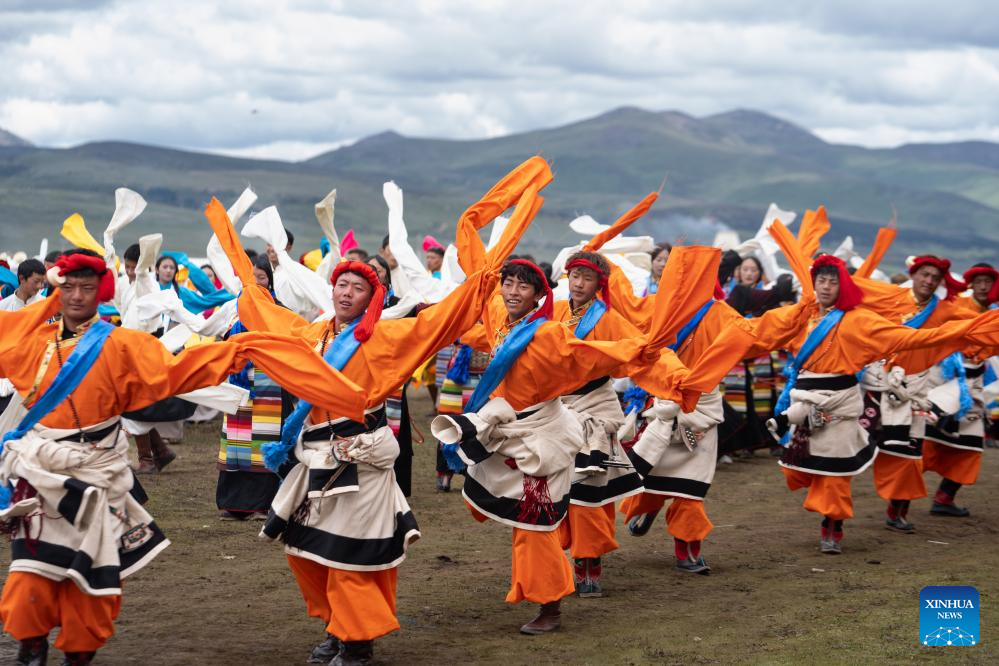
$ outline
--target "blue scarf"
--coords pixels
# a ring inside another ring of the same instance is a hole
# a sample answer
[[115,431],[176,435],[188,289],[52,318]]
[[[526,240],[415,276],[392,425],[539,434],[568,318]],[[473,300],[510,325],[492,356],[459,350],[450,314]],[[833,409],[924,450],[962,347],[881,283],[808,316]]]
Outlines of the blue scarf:
[[454,383],[462,386],[468,383],[470,374],[470,364],[473,352],[470,346],[462,344],[454,357],[454,360],[445,377]]
[[644,409],[649,394],[643,389],[636,385],[627,389],[623,395],[624,407],[624,413],[627,415],[633,412],[640,411]]
[[585,339],[598,323],[607,310],[606,305],[600,300],[594,300],[593,302],[581,318],[575,329],[575,336],[580,340]]
[[[524,321],[513,328],[503,342],[497,349],[493,358],[483,373],[465,408],[466,413],[478,412],[486,403],[493,392],[503,380],[512,366],[533,339],[539,326],[549,320],[543,317],[530,321]],[[449,468],[458,472],[463,471],[465,465],[458,454],[458,443],[442,444],[442,452]]]
[[[16,428],[6,433],[0,442],[0,456],[6,442],[23,438],[31,428],[60,404],[76,389],[87,374],[98,357],[107,339],[115,327],[101,320],[96,320],[80,339],[60,369],[50,386],[28,411]],[[10,489],[3,485],[0,489],[0,509],[10,505]]]
[[790,405],[790,393],[796,384],[799,372],[812,354],[824,340],[832,329],[838,324],[844,315],[844,311],[835,308],[827,313],[807,337],[798,354],[793,356],[789,361],[784,370],[784,374],[787,380],[775,407],[775,414],[782,414]]
[[942,360],[939,364],[944,382],[957,379],[959,390],[959,409],[955,416],[959,419],[964,417],[973,406],[973,400],[966,379],[966,373],[963,362],[963,355],[959,352],[955,352]]
[[[264,454],[264,465],[274,473],[288,460],[288,452],[293,449],[307,417],[312,410],[312,405],[304,400],[299,400],[290,416],[284,421],[284,425],[281,429],[281,441],[264,444],[260,451]],[[334,370],[342,370],[361,344],[354,336],[354,330],[361,318],[358,318],[348,324],[332,342],[322,358]]]
[[692,318],[688,323],[683,326],[677,336],[675,344],[669,345],[669,349],[675,352],[695,330],[715,301],[712,299],[705,303]]
[[921,328],[924,325],[935,310],[939,302],[938,298],[935,294],[930,296],[930,299],[923,310],[903,324],[906,326],[915,329]]

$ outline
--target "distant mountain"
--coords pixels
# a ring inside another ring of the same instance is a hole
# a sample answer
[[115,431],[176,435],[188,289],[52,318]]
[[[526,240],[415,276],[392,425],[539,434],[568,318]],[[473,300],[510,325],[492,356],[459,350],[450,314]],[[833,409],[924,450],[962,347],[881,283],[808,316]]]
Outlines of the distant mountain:
[[32,146],[31,143],[1,128],[0,129],[0,147]]
[[339,231],[354,227],[363,245],[374,250],[386,229],[381,183],[392,178],[405,190],[406,216],[413,238],[428,232],[448,239],[460,212],[509,169],[535,153],[550,159],[557,178],[545,191],[545,206],[524,242],[540,258],[577,239],[565,223],[584,211],[607,223],[669,177],[663,199],[634,229],[665,240],[710,241],[716,229],[730,227],[745,235],[755,232],[770,201],[799,212],[825,203],[834,227],[826,243],[830,250],[847,234],[853,235],[857,249],[864,253],[895,206],[901,234],[887,261],[898,268],[907,253],[935,252],[951,256],[960,267],[977,260],[999,260],[999,145],[983,142],[919,145],[877,150],[827,143],[801,127],[765,113],[743,109],[700,118],[674,111],[652,112],[626,106],[573,124],[482,140],[453,140],[407,137],[388,130],[299,163],[231,158],[127,143],[96,143],[63,150],[24,147],[0,148],[0,248],[33,246],[45,234],[55,243],[61,219],[78,210],[98,236],[112,212],[114,188],[123,185],[137,189],[151,204],[142,217],[123,233],[122,244],[151,231],[163,231],[168,246],[202,255],[209,234],[199,210],[213,194],[229,204],[248,183],[260,194],[259,207],[276,204],[297,239],[295,253],[317,246],[319,235],[312,205],[334,186],[338,189],[336,220]]

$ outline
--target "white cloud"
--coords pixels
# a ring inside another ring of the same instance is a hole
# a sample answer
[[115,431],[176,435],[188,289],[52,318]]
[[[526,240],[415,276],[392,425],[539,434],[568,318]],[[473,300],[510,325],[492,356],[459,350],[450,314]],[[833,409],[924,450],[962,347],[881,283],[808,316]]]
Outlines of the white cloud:
[[739,107],[769,111],[816,131],[824,138],[876,145],[912,140],[995,139],[999,122],[999,51],[992,36],[999,31],[999,15],[987,2],[909,2],[775,3],[728,0],[704,4],[685,1],[512,3],[427,0],[406,3],[239,0],[205,3],[192,0],[150,0],[146,2],[20,3],[0,17],[0,126],[41,145],[63,146],[111,138],[245,155],[292,159],[389,128],[411,136],[486,137],[567,123],[623,104],[707,114]]

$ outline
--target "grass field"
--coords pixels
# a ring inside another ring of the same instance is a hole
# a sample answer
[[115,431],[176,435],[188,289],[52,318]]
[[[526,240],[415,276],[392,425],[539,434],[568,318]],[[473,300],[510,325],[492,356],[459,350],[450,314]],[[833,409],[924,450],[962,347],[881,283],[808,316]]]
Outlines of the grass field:
[[[883,528],[883,505],[873,491],[870,471],[854,480],[855,519],[847,522],[843,556],[833,557],[818,553],[818,518],[801,509],[802,495],[787,492],[775,461],[764,454],[720,468],[708,500],[708,512],[717,527],[705,544],[712,575],[704,577],[678,573],[660,522],[645,538],[633,538],[619,525],[620,549],[605,558],[604,599],[566,599],[561,632],[543,637],[520,636],[517,627],[534,616],[535,607],[504,604],[510,565],[510,532],[497,524],[478,525],[469,516],[458,493],[435,494],[432,441],[417,447],[411,503],[424,535],[400,569],[398,599],[401,630],[377,642],[376,661],[385,664],[728,664],[999,663],[999,548],[999,455],[987,450],[979,485],[962,491],[959,500],[973,510],[969,520],[930,517],[928,500],[915,501],[910,517],[918,525],[916,535],[898,535]],[[220,523],[214,504],[217,424],[190,427],[176,462],[163,475],[143,481],[151,497],[149,508],[173,543],[154,563],[126,582],[123,608],[115,636],[97,658],[100,664],[298,664],[324,635],[321,622],[308,617],[280,546],[256,538],[260,523]],[[974,585],[981,592],[981,643],[973,648],[927,648],[918,643],[918,593],[925,585]],[[428,433],[429,401],[411,390],[414,419]],[[0,644],[0,663],[13,663],[14,644],[6,635]],[[927,474],[927,485],[935,488],[937,479]],[[49,663],[60,663],[54,649]]]

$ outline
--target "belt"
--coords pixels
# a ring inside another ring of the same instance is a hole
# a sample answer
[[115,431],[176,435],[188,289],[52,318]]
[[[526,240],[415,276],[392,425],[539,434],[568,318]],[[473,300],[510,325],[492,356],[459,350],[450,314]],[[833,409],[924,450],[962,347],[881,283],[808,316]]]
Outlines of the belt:
[[74,434],[59,439],[56,441],[78,442],[83,441],[87,443],[93,443],[101,440],[107,437],[116,431],[121,425],[120,420],[116,420],[115,422],[108,426],[99,430],[93,431],[87,431],[81,430]]
[[845,390],[857,385],[858,381],[854,375],[838,375],[829,377],[807,377],[803,378],[799,377],[794,387],[795,389],[804,390]]
[[979,366],[972,368],[965,368],[965,374],[967,379],[973,379],[978,377],[984,375],[985,371],[985,365],[983,364]]
[[329,440],[331,432],[333,436],[343,438],[351,437],[375,430],[387,424],[385,408],[382,408],[365,415],[364,422],[346,420],[324,426],[314,427],[304,432],[302,436],[303,441],[320,441]]
[[589,394],[596,390],[605,384],[610,378],[609,376],[602,376],[587,383],[581,387],[572,391],[566,395],[580,396]]

